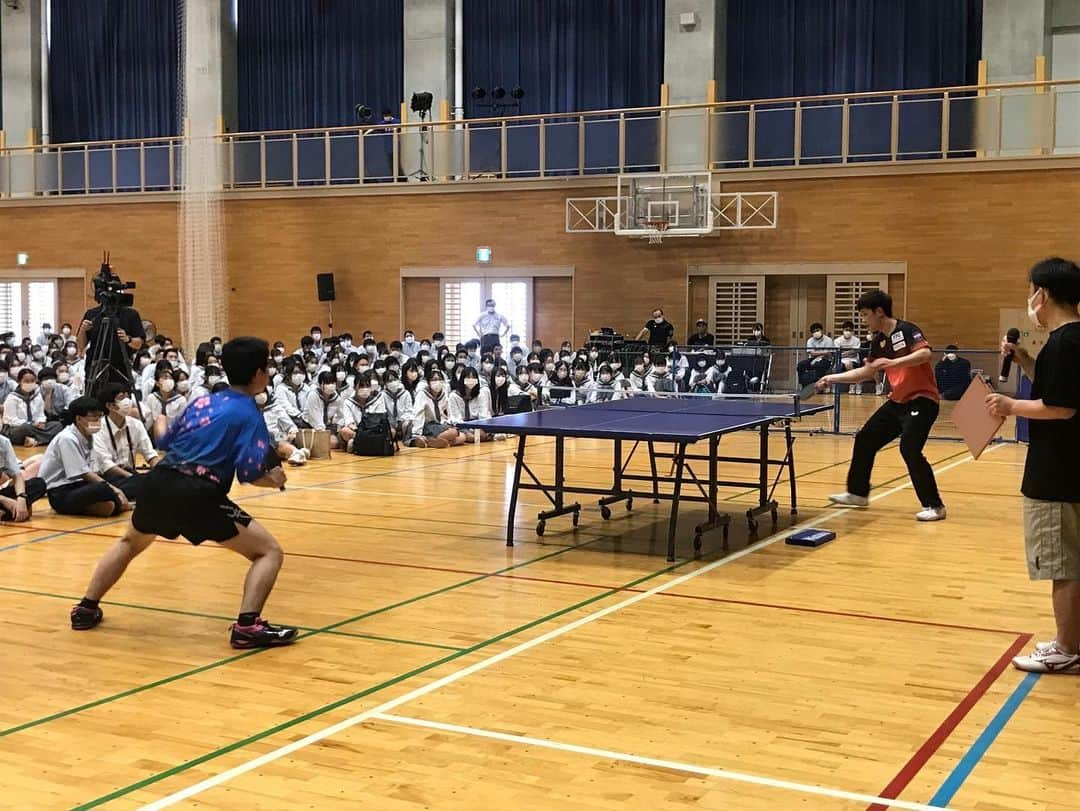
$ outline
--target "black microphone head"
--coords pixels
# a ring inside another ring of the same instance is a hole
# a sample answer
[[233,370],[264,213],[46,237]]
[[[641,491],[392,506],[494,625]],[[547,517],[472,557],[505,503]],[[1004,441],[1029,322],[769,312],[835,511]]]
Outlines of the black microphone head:
[[1019,329],[1014,327],[1009,329],[1006,334],[1007,339],[1009,343],[1017,343],[1020,338],[1020,333]]

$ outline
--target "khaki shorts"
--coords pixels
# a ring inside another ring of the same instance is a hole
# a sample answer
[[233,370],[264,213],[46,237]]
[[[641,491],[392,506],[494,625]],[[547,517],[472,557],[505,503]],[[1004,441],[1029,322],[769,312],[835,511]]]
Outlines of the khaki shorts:
[[1031,499],[1024,497],[1024,522],[1026,554],[1030,579],[1035,580],[1080,580],[1080,503],[1045,501]]

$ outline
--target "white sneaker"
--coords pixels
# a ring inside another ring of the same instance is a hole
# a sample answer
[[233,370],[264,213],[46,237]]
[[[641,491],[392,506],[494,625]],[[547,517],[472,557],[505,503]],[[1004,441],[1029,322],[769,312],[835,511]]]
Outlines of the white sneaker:
[[881,384],[877,384],[875,388],[875,394],[878,396],[882,396],[884,393],[884,386]]
[[849,395],[855,395],[859,394],[859,387],[856,385],[849,385]]
[[1080,674],[1080,653],[1067,653],[1060,650],[1055,642],[1037,645],[1035,650],[1029,655],[1014,657],[1013,662],[1014,667],[1022,671],[1040,673],[1075,673]]
[[298,450],[304,455],[305,459],[310,459],[311,455],[311,450],[305,447]]
[[829,501],[837,505],[861,508],[865,508],[869,506],[869,501],[868,497],[859,496],[848,492],[834,494],[828,497]]
[[947,512],[945,506],[926,508],[916,514],[916,519],[921,522],[930,522],[944,520],[947,516]]
[[301,450],[297,448],[290,456],[287,461],[290,465],[297,466],[302,466],[307,463],[307,458]]

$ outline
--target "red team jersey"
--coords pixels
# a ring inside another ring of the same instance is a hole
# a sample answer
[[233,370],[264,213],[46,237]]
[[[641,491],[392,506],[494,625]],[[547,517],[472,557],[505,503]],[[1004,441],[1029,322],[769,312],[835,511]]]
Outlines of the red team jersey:
[[[927,363],[906,367],[884,369],[891,388],[889,399],[899,403],[905,403],[919,397],[926,397],[935,401],[940,401],[940,396],[931,364],[928,359]],[[877,332],[871,341],[870,358],[902,358],[922,348],[932,348],[919,327],[909,322],[897,320],[896,328],[889,334]]]

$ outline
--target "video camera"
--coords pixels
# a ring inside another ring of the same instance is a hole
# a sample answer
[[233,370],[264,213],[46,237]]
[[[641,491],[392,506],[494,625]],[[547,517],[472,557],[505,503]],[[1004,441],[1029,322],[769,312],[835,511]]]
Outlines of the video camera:
[[133,306],[134,300],[134,295],[123,291],[137,288],[135,282],[124,282],[113,272],[109,262],[109,254],[105,253],[98,274],[92,278],[95,301],[107,310],[115,310],[120,308]]

